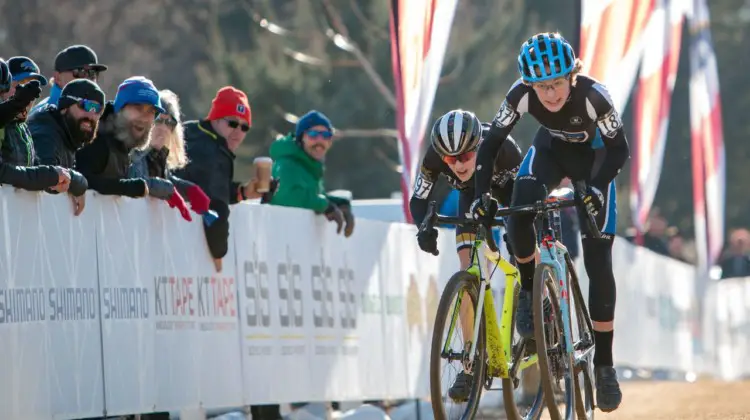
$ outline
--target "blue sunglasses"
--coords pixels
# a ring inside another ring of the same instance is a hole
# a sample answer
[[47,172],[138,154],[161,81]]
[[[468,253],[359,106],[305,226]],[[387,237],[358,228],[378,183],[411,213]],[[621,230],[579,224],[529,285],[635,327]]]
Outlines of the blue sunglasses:
[[323,137],[325,140],[329,140],[333,135],[334,134],[330,131],[326,130],[308,130],[307,129],[306,134],[311,138]]
[[99,113],[103,110],[103,105],[95,101],[83,98],[76,97],[68,95],[64,97],[66,97],[75,101],[77,105],[78,105],[86,112],[90,112]]

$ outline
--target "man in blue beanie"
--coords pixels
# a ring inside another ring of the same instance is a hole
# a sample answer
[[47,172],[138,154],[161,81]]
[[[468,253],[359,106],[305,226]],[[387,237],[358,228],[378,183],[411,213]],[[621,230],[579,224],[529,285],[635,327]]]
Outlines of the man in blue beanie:
[[349,201],[326,194],[323,186],[324,166],[325,157],[333,142],[334,129],[329,119],[321,112],[312,110],[301,117],[296,124],[295,132],[275,141],[270,147],[270,154],[274,162],[272,172],[273,177],[278,180],[278,188],[269,203],[277,205],[310,209],[319,214],[323,214],[331,221],[336,221],[339,234],[343,225],[345,236],[350,237],[354,228],[354,219]]
[[157,177],[141,178],[128,178],[128,171],[130,164],[130,152],[135,149],[140,150],[148,146],[157,114],[166,112],[162,105],[158,91],[151,80],[141,76],[135,76],[127,79],[119,86],[114,102],[108,102],[105,106],[99,121],[98,131],[94,140],[76,152],[76,167],[88,179],[89,187],[105,195],[122,195],[132,197],[143,197],[148,195],[165,200],[172,208],[177,207],[184,218],[189,221],[191,217],[184,200],[169,180]]

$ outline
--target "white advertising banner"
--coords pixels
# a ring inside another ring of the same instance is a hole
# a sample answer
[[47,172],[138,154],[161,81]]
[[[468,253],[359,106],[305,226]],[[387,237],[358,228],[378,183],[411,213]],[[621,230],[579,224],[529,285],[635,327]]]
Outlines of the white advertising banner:
[[0,419],[65,419],[73,417],[99,417],[104,411],[103,380],[101,373],[101,352],[96,263],[96,242],[93,229],[89,228],[94,210],[75,219],[72,215],[72,205],[68,197],[14,190],[8,186],[0,187],[0,228],[2,232],[0,259],[0,340],[3,344],[3,355],[0,359]]
[[[349,238],[336,234],[334,224],[306,210],[248,204],[233,206],[229,250],[219,274],[210,259],[200,218],[188,223],[162,201],[89,195],[85,212],[73,217],[69,197],[17,191],[4,187],[0,189],[0,273],[0,335],[5,351],[0,367],[0,419],[61,419],[262,404],[310,401],[423,398],[429,395],[429,354],[436,309],[445,284],[458,267],[453,230],[440,229],[438,257],[419,251],[414,226],[358,219],[354,235]],[[693,350],[697,331],[693,268],[618,239],[612,252],[618,288],[615,351],[617,365],[692,372],[697,364]],[[750,279],[734,279],[710,285],[704,304],[704,364],[715,367],[723,379],[736,379],[749,375],[747,327],[750,311]],[[501,312],[504,277],[497,271],[492,282],[497,312]],[[581,261],[577,262],[586,298],[588,281]]]
[[237,310],[237,289],[233,253],[228,253],[222,273],[217,273],[208,252],[200,219],[197,215],[192,223],[186,222],[161,200],[135,200],[124,198],[100,197],[97,228],[99,249],[99,273],[102,293],[103,341],[108,414],[177,410],[187,408],[232,406],[242,402],[241,360],[237,344],[239,329]]
[[[615,324],[614,357],[616,364],[649,369],[663,369],[688,372],[695,368],[693,349],[693,335],[697,320],[695,313],[697,309],[694,291],[695,271],[694,267],[674,259],[659,255],[647,249],[636,246],[621,238],[616,238],[613,249],[613,267],[617,289]],[[581,257],[576,268],[581,279],[584,298],[588,302],[588,277]]]

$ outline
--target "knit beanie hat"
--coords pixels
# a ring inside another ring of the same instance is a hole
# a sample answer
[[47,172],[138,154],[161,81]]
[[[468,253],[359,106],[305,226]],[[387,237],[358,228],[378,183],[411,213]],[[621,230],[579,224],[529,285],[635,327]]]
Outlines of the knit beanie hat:
[[225,86],[218,91],[216,96],[212,101],[212,105],[207,117],[208,120],[211,121],[234,116],[246,121],[248,125],[252,125],[251,111],[248,99],[246,94],[240,90],[230,86]]
[[325,126],[329,131],[333,131],[332,125],[329,119],[322,113],[316,110],[311,110],[300,118],[297,122],[295,132],[295,139],[300,142],[305,131],[312,127],[320,125],[321,126]]
[[165,109],[162,107],[159,93],[151,80],[141,76],[134,76],[127,79],[119,86],[114,102],[114,111],[119,112],[125,105],[132,104],[143,104],[152,105],[160,113],[166,113]]

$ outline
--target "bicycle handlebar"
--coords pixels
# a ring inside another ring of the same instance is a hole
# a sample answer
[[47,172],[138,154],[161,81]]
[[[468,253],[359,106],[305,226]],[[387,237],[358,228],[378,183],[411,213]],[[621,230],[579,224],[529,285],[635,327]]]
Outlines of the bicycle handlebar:
[[[540,200],[532,204],[503,208],[498,210],[492,222],[488,225],[479,220],[472,218],[439,215],[436,211],[437,202],[433,201],[428,202],[427,214],[419,228],[420,232],[433,228],[436,223],[446,224],[476,226],[484,230],[484,239],[490,249],[494,252],[498,252],[498,245],[489,231],[492,227],[505,225],[503,218],[515,214],[526,214],[530,213],[541,214],[554,210],[576,206],[587,215],[586,224],[590,235],[596,239],[601,238],[601,232],[598,227],[595,218],[583,205],[583,199],[587,190],[587,183],[583,181],[574,182],[574,198],[562,200]],[[482,203],[485,209],[488,209],[490,202],[490,193],[485,193],[482,197]]]

